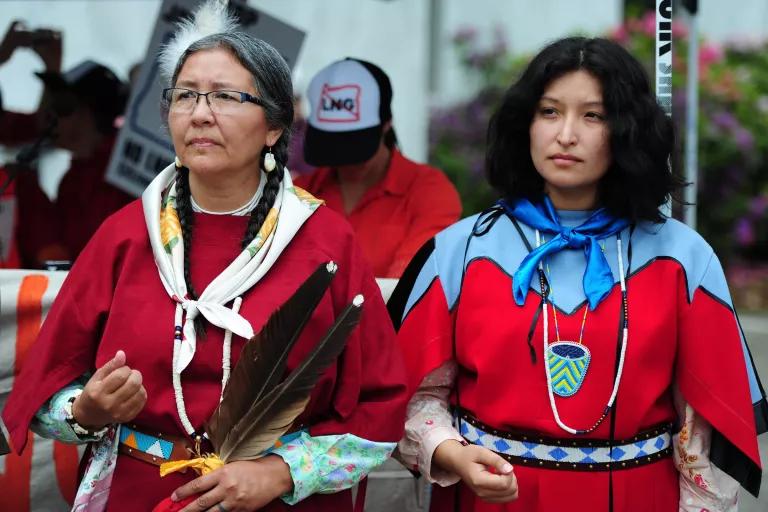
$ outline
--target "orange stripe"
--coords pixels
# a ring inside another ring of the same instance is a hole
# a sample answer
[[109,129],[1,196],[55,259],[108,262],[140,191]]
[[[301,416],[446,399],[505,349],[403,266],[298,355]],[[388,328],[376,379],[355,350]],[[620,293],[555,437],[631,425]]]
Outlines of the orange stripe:
[[33,444],[33,435],[31,431],[27,432],[27,444],[23,453],[18,455],[14,452],[5,456],[5,473],[0,474],[0,510],[4,510],[18,512],[30,512],[30,479],[32,462]]
[[42,299],[48,286],[49,281],[47,275],[33,274],[24,277],[21,283],[17,301],[17,328],[16,353],[14,375],[18,375],[20,371],[28,351],[37,338],[40,328],[42,317]]
[[[14,376],[19,374],[29,350],[38,337],[42,320],[42,301],[49,284],[48,276],[39,274],[34,274],[23,277],[17,299],[17,323],[16,354],[14,368]],[[0,477],[0,488],[4,490],[0,499],[1,509],[26,512],[30,509],[31,494],[30,483],[32,471],[33,435],[29,431],[26,449],[21,456],[9,455],[6,459],[6,474]],[[61,494],[70,504],[74,502],[77,486],[78,462],[79,458],[76,446],[53,442],[53,459],[57,481]]]

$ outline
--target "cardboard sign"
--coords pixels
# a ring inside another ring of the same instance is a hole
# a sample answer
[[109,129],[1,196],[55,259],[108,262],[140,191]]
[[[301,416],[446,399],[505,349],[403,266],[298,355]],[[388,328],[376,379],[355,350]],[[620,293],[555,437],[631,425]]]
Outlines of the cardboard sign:
[[[139,196],[150,182],[161,170],[174,161],[175,152],[171,143],[166,121],[161,113],[161,99],[162,89],[171,85],[163,82],[157,62],[160,47],[173,36],[176,21],[190,17],[199,4],[201,0],[164,0],[137,83],[131,93],[124,122],[112,155],[106,176],[108,182],[131,194]],[[268,42],[278,50],[291,68],[295,63],[305,36],[304,32],[284,22],[246,5],[243,0],[230,0],[229,7],[237,16],[244,32]]]

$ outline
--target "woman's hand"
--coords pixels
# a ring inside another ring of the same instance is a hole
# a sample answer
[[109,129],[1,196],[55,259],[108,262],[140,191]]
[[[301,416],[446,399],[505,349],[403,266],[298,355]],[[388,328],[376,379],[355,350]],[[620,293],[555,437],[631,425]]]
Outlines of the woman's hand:
[[254,461],[238,461],[226,464],[221,468],[194,480],[177,489],[172,496],[172,501],[180,501],[194,494],[201,495],[179,512],[248,512],[257,510],[293,489],[293,483],[288,465],[278,455],[269,455]]
[[485,501],[492,503],[503,503],[515,500],[518,496],[518,490],[517,481],[512,467],[506,460],[496,453],[480,446],[472,445],[465,446],[454,440],[446,440],[438,446],[433,455],[433,463],[458,475],[465,484],[479,497]]
[[99,430],[108,424],[128,422],[135,418],[145,405],[147,398],[147,393],[142,383],[142,376],[140,372],[127,366],[125,353],[120,349],[113,358],[98,369],[88,381],[82,393],[72,404],[72,413],[75,421],[84,428],[91,430]]

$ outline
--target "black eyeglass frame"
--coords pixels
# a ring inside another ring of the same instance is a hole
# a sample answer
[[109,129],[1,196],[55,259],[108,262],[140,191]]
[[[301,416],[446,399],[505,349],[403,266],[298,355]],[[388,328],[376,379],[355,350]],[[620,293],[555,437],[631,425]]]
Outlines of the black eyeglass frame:
[[163,100],[168,103],[169,107],[172,103],[168,96],[171,91],[178,90],[186,91],[195,94],[195,105],[197,105],[200,96],[204,96],[209,109],[211,105],[208,95],[214,93],[223,93],[221,92],[239,94],[240,98],[239,102],[241,103],[249,102],[264,107],[265,103],[262,99],[242,91],[230,90],[225,89],[209,91],[205,93],[185,88],[177,87],[173,87],[169,88],[164,88],[162,92]]

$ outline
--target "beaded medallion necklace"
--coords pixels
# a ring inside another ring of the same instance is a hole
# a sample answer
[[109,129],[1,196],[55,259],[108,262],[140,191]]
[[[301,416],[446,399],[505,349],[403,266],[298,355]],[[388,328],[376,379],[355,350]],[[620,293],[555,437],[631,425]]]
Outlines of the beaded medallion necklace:
[[[538,270],[542,300],[544,363],[550,407],[557,425],[563,430],[573,435],[583,435],[593,432],[607,417],[615,402],[623,371],[628,337],[628,307],[621,238],[617,235],[617,253],[622,299],[623,324],[622,329],[622,343],[619,358],[619,362],[610,397],[600,416],[592,426],[586,429],[576,429],[567,425],[561,420],[554,397],[555,389],[552,376],[553,366],[557,370],[561,370],[566,365],[573,371],[580,368],[582,382],[591,357],[589,351],[581,342],[581,335],[578,343],[568,341],[564,342],[559,340],[558,332],[558,343],[549,344],[548,305],[548,288],[543,263],[539,261]],[[561,392],[571,390],[570,394],[559,396],[572,396],[581,385],[580,381],[576,387],[572,384],[558,386]],[[537,248],[542,244],[540,232],[535,230]],[[582,323],[582,335],[586,314]]]

